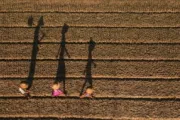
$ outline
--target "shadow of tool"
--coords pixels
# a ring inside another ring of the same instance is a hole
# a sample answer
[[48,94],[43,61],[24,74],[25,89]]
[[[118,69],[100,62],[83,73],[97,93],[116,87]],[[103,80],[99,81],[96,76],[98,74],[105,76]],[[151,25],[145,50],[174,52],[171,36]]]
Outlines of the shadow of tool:
[[70,56],[67,49],[66,48],[66,44],[65,46],[66,42],[66,33],[68,32],[69,26],[66,24],[64,24],[62,28],[61,35],[62,33],[62,37],[61,40],[60,45],[57,56],[56,56],[58,59],[58,66],[56,76],[55,82],[63,82],[63,91],[66,95],[67,94],[66,90],[66,86],[65,82],[66,78],[66,67],[64,59],[64,57],[66,52],[66,54],[70,59]]
[[92,83],[93,85],[92,76],[92,65],[93,63],[94,67],[96,67],[96,63],[95,65],[93,58],[92,60],[92,52],[94,49],[96,44],[91,37],[90,39],[89,45],[88,52],[89,50],[88,54],[88,58],[86,67],[84,71],[85,77],[85,81],[81,90],[80,95],[80,97],[83,93],[84,89],[87,83],[88,84],[90,84],[87,86],[92,88],[93,87]]
[[33,17],[31,15],[28,19],[28,26],[31,27],[34,25],[33,21]]
[[[36,62],[38,51],[39,50],[38,45],[43,38],[44,38],[45,34],[41,31],[41,27],[44,25],[43,16],[41,16],[35,29],[34,36],[33,45],[31,57],[31,61],[29,70],[29,74],[27,80],[28,86],[29,84],[28,91],[32,86],[35,72]],[[41,32],[42,36],[40,38],[40,34]]]

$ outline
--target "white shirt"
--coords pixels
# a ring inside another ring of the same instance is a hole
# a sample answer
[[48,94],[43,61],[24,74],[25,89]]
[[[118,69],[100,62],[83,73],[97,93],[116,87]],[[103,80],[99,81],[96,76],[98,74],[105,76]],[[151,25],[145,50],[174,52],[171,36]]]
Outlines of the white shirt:
[[27,91],[25,91],[21,88],[19,88],[19,91],[23,94],[27,93],[25,92]]

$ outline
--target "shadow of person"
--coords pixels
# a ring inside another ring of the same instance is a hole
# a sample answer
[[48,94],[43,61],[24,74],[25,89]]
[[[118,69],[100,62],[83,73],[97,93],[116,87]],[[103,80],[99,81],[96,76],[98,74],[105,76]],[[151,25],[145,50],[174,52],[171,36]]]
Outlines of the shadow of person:
[[88,49],[88,58],[86,67],[84,71],[85,77],[85,81],[81,90],[80,95],[80,97],[83,93],[84,89],[87,83],[88,85],[88,87],[93,88],[93,87],[92,83],[93,85],[92,77],[92,66],[93,64],[95,68],[96,67],[96,63],[95,65],[93,58],[92,60],[92,52],[94,49],[96,44],[93,40],[91,36]]
[[66,24],[64,24],[62,28],[61,35],[62,33],[62,37],[61,40],[60,45],[57,56],[56,56],[58,59],[58,66],[56,76],[55,82],[63,82],[63,90],[64,94],[67,94],[65,81],[66,77],[66,68],[64,58],[66,52],[66,54],[70,59],[70,56],[67,49],[66,48],[66,44],[65,46],[66,42],[66,33],[68,32],[69,26]]
[[[43,38],[44,38],[45,34],[41,31],[41,27],[44,25],[43,16],[41,16],[35,29],[34,33],[33,48],[32,47],[31,61],[29,70],[29,74],[26,82],[27,82],[29,86],[28,89],[28,91],[31,87],[32,86],[35,72],[36,62],[38,51],[39,50],[38,45]],[[41,32],[42,36],[40,38],[40,34]]]

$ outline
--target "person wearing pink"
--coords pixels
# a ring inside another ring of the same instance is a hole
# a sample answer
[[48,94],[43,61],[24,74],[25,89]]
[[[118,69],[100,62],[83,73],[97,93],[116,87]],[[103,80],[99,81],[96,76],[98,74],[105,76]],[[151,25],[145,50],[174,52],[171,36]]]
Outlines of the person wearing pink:
[[63,90],[60,90],[61,85],[60,82],[54,82],[51,88],[52,88],[52,96],[55,97],[61,96],[65,96],[65,94],[61,91]]
[[93,98],[94,96],[94,89],[93,91],[92,87],[87,87],[86,90],[83,95],[80,96],[80,98]]

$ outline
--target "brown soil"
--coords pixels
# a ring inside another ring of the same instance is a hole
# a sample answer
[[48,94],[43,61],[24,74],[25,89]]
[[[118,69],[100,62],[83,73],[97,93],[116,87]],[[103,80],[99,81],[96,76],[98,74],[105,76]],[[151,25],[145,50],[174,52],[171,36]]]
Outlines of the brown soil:
[[[69,119],[92,119],[96,120],[101,119],[119,119],[123,120],[136,119],[158,119],[180,119],[180,71],[179,67],[180,63],[180,34],[180,23],[179,19],[180,15],[180,2],[177,0],[158,0],[154,1],[150,0],[79,0],[25,0],[21,1],[17,0],[1,0],[0,5],[0,69],[0,119],[29,120],[35,119],[39,120],[44,119],[52,120]],[[65,85],[62,89],[67,91],[67,97],[52,98],[50,86],[57,77],[61,79],[65,78]],[[31,91],[32,98],[28,100],[23,97],[18,91],[17,87],[10,85],[12,83],[18,86],[21,80],[33,80]],[[95,98],[91,99],[80,99],[79,96],[83,88],[91,84],[95,90]],[[41,29],[39,19],[43,15],[44,25]],[[44,32],[45,36],[40,43],[35,42],[42,37]],[[70,57],[63,51],[66,47]],[[89,40],[93,40],[96,44],[89,44]],[[64,24],[68,24],[69,30]],[[65,42],[63,45],[61,41]],[[33,19],[30,19],[32,15]]]
[[[155,27],[149,28],[151,27],[143,28],[134,28],[130,27],[126,28],[107,28],[101,27],[103,28],[83,27],[69,27],[69,29],[67,33],[66,34],[66,42],[89,42],[91,36],[95,42],[112,43],[116,42],[125,43],[175,43],[179,43],[180,38],[179,34],[180,28],[177,27],[173,28],[153,28]],[[6,28],[2,27],[0,30],[0,35],[1,37],[0,42],[9,42],[33,42],[34,32],[35,28],[21,27],[14,28],[10,27]],[[40,42],[56,42],[60,43],[62,37],[61,32],[62,27],[54,28],[49,27],[51,28],[42,28],[42,31],[45,33],[46,37]]]
[[[0,24],[0,26],[12,27],[10,26],[16,27],[14,26],[21,27],[27,27],[27,19],[32,15],[34,19],[34,21],[39,21],[38,20],[39,16],[44,16],[44,21],[46,21],[45,27],[54,27],[61,26],[65,23],[66,23],[70,26],[77,26],[92,27],[96,26],[103,27],[101,26],[108,27],[179,27],[180,25],[180,21],[176,20],[180,17],[179,13],[113,13],[115,14],[109,13],[70,13],[72,14],[66,13],[17,13],[1,13],[0,16],[3,22],[3,23]],[[34,25],[38,24],[35,22]]]

